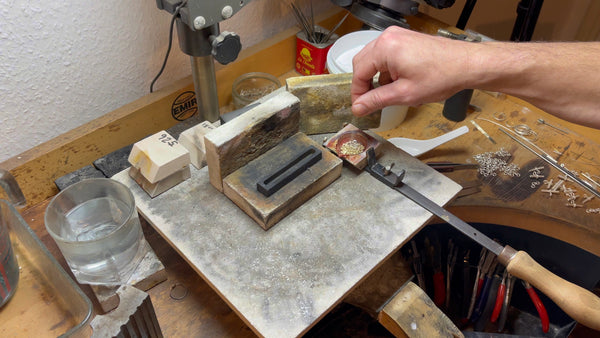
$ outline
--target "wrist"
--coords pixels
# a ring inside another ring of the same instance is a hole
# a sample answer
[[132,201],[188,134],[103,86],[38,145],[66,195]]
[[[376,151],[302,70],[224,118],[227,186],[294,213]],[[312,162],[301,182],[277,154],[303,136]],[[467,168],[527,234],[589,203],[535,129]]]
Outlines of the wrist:
[[467,88],[474,88],[502,92],[510,94],[515,90],[527,86],[528,77],[527,75],[537,65],[533,55],[528,48],[522,48],[524,43],[504,42],[483,42],[481,43],[473,43],[468,60],[467,71]]

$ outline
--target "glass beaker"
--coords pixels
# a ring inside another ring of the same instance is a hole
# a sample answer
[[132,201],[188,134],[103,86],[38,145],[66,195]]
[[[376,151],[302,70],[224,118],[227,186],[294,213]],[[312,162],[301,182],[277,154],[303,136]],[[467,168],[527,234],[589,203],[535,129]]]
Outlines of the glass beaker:
[[56,242],[77,280],[81,283],[107,285],[118,285],[125,284],[143,257],[142,242],[143,235],[133,196],[129,188],[117,181],[107,178],[85,179],[68,187],[55,196],[48,205],[45,215],[45,225],[48,232]]

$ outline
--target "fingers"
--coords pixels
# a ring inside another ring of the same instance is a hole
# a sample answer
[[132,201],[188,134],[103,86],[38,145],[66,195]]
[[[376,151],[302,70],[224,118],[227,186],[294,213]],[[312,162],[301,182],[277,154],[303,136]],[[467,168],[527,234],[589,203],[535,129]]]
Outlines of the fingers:
[[[477,55],[475,48],[478,44],[474,44],[437,37],[415,32],[397,27],[387,29],[376,39],[364,47],[353,59],[353,66],[354,74],[351,87],[352,110],[355,116],[363,116],[384,107],[394,105],[417,105],[428,102],[433,102],[445,99],[462,89],[466,88],[466,82],[468,78],[469,62],[473,55]],[[379,81],[380,87],[372,90],[372,79],[379,72]]]
[[357,116],[364,116],[387,105],[394,98],[392,94],[392,88],[380,88],[373,90],[372,82],[375,75],[379,72],[379,84],[383,86],[393,83],[393,81],[388,68],[394,66],[389,64],[390,57],[388,54],[393,47],[394,41],[393,35],[398,34],[404,34],[403,30],[399,28],[390,28],[385,31],[376,39],[365,46],[353,59],[353,71],[354,73],[351,88],[351,97],[353,104],[352,111]]
[[[359,101],[353,106],[353,111],[356,116],[363,116],[368,114],[376,110],[381,109],[386,106],[387,106],[386,101],[389,99],[394,99],[394,95],[385,95],[385,99],[380,99],[379,92],[376,92],[370,95],[374,95],[374,99],[369,99],[369,97],[366,97],[359,100],[359,98],[373,91],[373,85],[371,81],[368,91],[354,98],[353,102]],[[389,73],[388,72],[384,72],[379,75],[377,83],[381,86],[391,84],[393,81]],[[382,93],[386,94],[385,93],[388,89]]]
[[353,77],[351,87],[351,98],[353,102],[360,96],[372,89],[372,80],[379,70],[380,66],[376,62],[378,61],[374,58],[371,55],[375,41],[373,41],[368,44],[359,52],[356,55],[353,59]]
[[394,82],[371,90],[358,97],[352,104],[352,111],[355,116],[365,116],[377,110],[382,109],[387,106],[403,104],[401,95],[399,95],[398,88],[404,84],[402,80],[399,80]]

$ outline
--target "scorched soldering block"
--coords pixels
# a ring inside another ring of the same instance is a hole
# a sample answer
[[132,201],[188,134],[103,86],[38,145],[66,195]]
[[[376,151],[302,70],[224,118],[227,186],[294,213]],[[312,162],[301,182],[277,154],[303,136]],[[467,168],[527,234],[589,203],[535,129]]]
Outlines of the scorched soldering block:
[[299,123],[299,99],[290,93],[283,91],[271,98],[221,126],[205,136],[206,160],[211,184],[219,191],[223,192],[223,179],[230,174],[266,152],[297,132]]

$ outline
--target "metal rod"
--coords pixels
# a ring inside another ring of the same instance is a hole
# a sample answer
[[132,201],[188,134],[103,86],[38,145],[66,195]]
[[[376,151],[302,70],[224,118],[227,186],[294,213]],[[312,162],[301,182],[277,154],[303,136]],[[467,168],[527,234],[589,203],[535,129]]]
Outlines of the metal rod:
[[495,140],[477,123],[473,120],[469,121],[481,132],[484,136],[494,144],[496,144]]
[[541,119],[536,120],[541,124],[544,124],[561,132],[567,134],[569,134],[569,132],[564,129],[561,128],[552,124],[550,124],[543,119],[539,118]]
[[531,40],[544,0],[521,0],[517,7],[517,15],[510,40],[513,41],[531,41]]
[[456,27],[462,30],[464,30],[469,19],[476,4],[477,0],[467,0],[464,6],[456,25]]
[[323,40],[322,43],[327,43],[336,30],[339,28],[349,15],[351,13],[347,13],[327,34]]
[[[570,171],[560,164],[553,158],[546,154],[541,154],[537,152],[532,148],[522,141],[502,129],[499,128],[499,130],[506,134],[512,139],[528,150],[536,155],[570,178],[576,183],[580,185],[587,190],[595,195],[595,196],[600,197],[600,193],[592,186],[587,182],[582,180]],[[529,142],[527,139],[523,141]]]
[[403,184],[394,188],[397,191],[403,194],[403,195],[451,225],[465,235],[492,252],[496,255],[500,255],[503,251],[504,247],[460,219],[443,208],[427,198],[406,184]]
[[206,120],[210,122],[216,122],[219,118],[219,106],[216,79],[213,56],[211,55],[198,57],[196,56],[190,56],[191,61],[192,73],[199,115],[202,120]]
[[380,164],[375,162],[375,153],[372,147],[367,150],[367,155],[369,163],[366,169],[370,174],[381,182],[389,186],[428,211],[445,221],[462,233],[498,256],[501,255],[505,247],[494,241],[490,238],[434,202],[423,195],[406,184],[402,183],[402,179],[404,175],[404,170],[401,174],[397,174],[390,172],[386,173],[386,169]]

